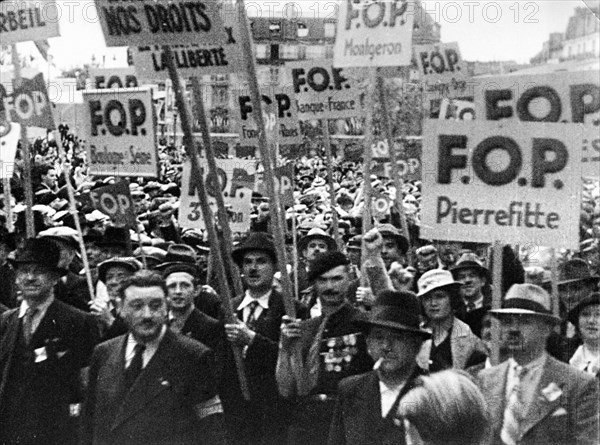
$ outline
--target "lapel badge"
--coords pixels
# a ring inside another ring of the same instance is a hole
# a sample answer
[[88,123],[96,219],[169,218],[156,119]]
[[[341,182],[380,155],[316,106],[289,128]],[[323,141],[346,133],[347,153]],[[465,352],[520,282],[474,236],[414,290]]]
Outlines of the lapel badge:
[[552,382],[549,385],[541,390],[542,394],[543,395],[545,400],[549,402],[553,402],[559,398],[562,394],[562,390],[561,389],[556,383]]

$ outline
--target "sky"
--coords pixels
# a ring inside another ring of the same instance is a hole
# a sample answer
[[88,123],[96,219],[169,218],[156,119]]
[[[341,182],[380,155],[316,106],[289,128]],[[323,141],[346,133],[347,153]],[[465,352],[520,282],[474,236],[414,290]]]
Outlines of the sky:
[[[513,60],[519,63],[526,63],[541,50],[543,44],[551,32],[565,32],[569,18],[577,7],[585,7],[584,0],[561,0],[527,1],[506,0],[492,1],[435,1],[423,0],[424,9],[441,25],[442,42],[458,42],[463,58],[469,61],[506,61]],[[51,53],[58,69],[65,69],[91,62],[92,55],[106,67],[126,66],[125,50],[121,48],[106,48],[93,0],[57,0],[59,5],[61,37],[50,39]],[[283,1],[245,1],[249,15],[280,16],[284,13],[289,16],[300,12],[307,17],[331,17],[335,10],[338,0],[297,0],[293,2]],[[20,52],[36,55],[36,51],[31,43],[19,45]]]

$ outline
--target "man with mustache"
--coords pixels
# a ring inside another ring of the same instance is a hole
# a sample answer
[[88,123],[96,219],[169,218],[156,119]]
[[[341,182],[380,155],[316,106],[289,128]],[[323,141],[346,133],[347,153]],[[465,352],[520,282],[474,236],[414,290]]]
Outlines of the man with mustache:
[[531,284],[515,284],[509,289],[501,309],[490,310],[491,314],[499,320],[501,328],[501,345],[511,357],[499,365],[482,371],[478,374],[479,384],[488,403],[492,420],[493,444],[522,445],[549,444],[590,445],[598,443],[599,435],[598,424],[599,396],[597,379],[555,359],[546,353],[546,340],[561,319],[552,314],[551,296],[541,287]]
[[328,445],[405,444],[405,433],[403,428],[394,422],[397,409],[406,393],[416,385],[416,379],[426,371],[418,367],[416,358],[423,342],[431,337],[430,332],[420,327],[420,303],[413,292],[382,291],[376,299],[369,317],[363,322],[366,326],[368,352],[375,362],[373,369],[366,373],[346,378],[339,383],[339,396],[332,421]]
[[287,398],[296,400],[290,434],[290,444],[326,444],[337,395],[337,384],[343,378],[365,372],[372,368],[372,361],[367,352],[363,326],[357,323],[357,318],[362,313],[347,301],[348,289],[351,284],[350,263],[344,254],[335,251],[324,253],[316,257],[310,264],[308,277],[316,292],[321,304],[322,312],[321,316],[304,321],[285,318],[281,328],[281,343],[276,374],[280,392]]
[[224,444],[221,404],[211,367],[211,353],[209,349],[197,341],[175,334],[167,328],[167,287],[161,276],[154,272],[144,270],[136,273],[123,282],[120,291],[121,314],[130,329],[128,333],[103,343],[95,349],[90,366],[88,394],[84,408],[83,443],[96,445],[105,444]]
[[[277,259],[276,249],[272,237],[265,232],[252,232],[233,250],[232,257],[240,270],[247,288],[244,294],[232,300],[233,306],[236,310],[237,322],[225,324],[227,338],[233,345],[242,349],[250,396],[250,400],[245,400],[242,396],[232,354],[228,355],[224,369],[226,383],[222,392],[230,443],[249,445],[256,444],[270,444],[277,445],[285,443],[289,421],[289,404],[278,393],[275,377],[275,366],[277,359],[279,339],[279,328],[282,318],[285,314],[283,295],[273,288]],[[301,319],[308,315],[305,307],[296,301],[296,312]]]

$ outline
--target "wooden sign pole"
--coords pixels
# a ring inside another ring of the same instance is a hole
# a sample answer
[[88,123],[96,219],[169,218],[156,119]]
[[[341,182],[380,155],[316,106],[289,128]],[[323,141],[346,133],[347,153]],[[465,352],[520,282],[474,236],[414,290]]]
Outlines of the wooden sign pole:
[[[32,208],[33,204],[32,179],[31,176],[31,157],[26,125],[21,124],[21,148],[23,159],[23,175],[25,206],[26,228],[26,238],[32,238],[36,236],[34,225],[33,212]],[[17,45],[12,43],[11,51],[12,61],[14,72],[14,86],[19,87],[22,81],[20,61],[18,56]]]
[[11,189],[10,178],[4,176],[3,181],[4,203],[5,206],[7,223],[7,229],[10,233],[14,232],[14,227],[12,201],[11,196],[12,198]]
[[[243,288],[240,276],[232,260],[232,247],[233,243],[231,230],[229,226],[229,219],[222,194],[217,193],[215,197],[217,205],[218,220],[222,231],[224,242],[222,246],[224,250],[218,249],[217,253],[223,253],[222,256],[226,271],[229,271],[229,276],[232,277],[235,295],[242,295]],[[205,154],[208,163],[209,171],[216,178],[218,178],[216,161],[211,139],[207,116],[205,109],[203,100],[202,87],[198,79],[194,77],[191,79],[194,98],[194,106],[197,112],[196,116],[199,121],[201,129]]]
[[[492,309],[500,309],[502,302],[502,245],[500,241],[495,241],[492,248],[493,267],[492,276]],[[493,366],[499,364],[500,355],[499,351],[500,343],[500,327],[499,322],[496,318],[492,317],[492,344],[491,355],[490,359]]]
[[329,119],[322,119],[323,134],[323,138],[327,162],[328,166],[327,171],[327,178],[330,196],[330,202],[332,214],[332,226],[333,234],[338,250],[342,251],[344,246],[339,233],[339,220],[337,212],[335,208],[336,204],[334,184],[332,169],[333,161],[329,128]]
[[[363,164],[363,211],[362,230],[363,236],[373,227],[372,218],[372,190],[370,176],[371,176],[372,148],[374,138],[373,131],[374,93],[374,87],[376,83],[377,73],[377,68],[370,68],[369,73],[368,84],[366,90],[366,106],[365,129]],[[366,254],[363,242],[362,257],[365,258]]]
[[[172,81],[184,136],[184,144],[188,152],[191,161],[193,182],[198,194],[202,213],[208,234],[211,250],[219,250],[220,246],[212,212],[209,205],[198,157],[198,153],[193,136],[191,122],[191,114],[184,96],[184,90],[177,71],[170,46],[166,45],[163,48],[166,58],[169,74]],[[226,316],[231,323],[237,321],[231,300],[231,292],[227,278],[224,264],[221,255],[217,254],[213,256],[220,293],[223,298]],[[241,390],[245,398],[249,401],[250,397],[243,361],[242,348],[232,346]]]
[[296,313],[292,295],[292,288],[286,265],[285,239],[281,224],[280,207],[280,200],[275,188],[271,151],[275,147],[268,140],[265,128],[262,103],[257,78],[249,24],[243,0],[237,0],[238,17],[241,35],[241,40],[246,67],[246,72],[249,85],[254,117],[258,126],[259,149],[264,170],[264,178],[270,200],[270,208],[272,228],[277,254],[278,264],[281,276],[283,291],[283,299],[286,315],[296,319]]
[[[403,234],[409,242],[409,252],[410,250],[410,237],[403,205],[403,192],[404,182],[399,173],[397,153],[394,148],[395,141],[392,127],[389,116],[389,112],[387,104],[387,97],[385,91],[384,79],[381,75],[377,75],[377,88],[383,122],[383,126],[386,138],[388,142],[388,148],[391,165],[391,169],[394,183],[396,189],[395,204],[400,216],[401,228]],[[399,144],[404,145],[402,137],[405,135],[400,135],[400,140]]]
[[557,264],[556,251],[553,247],[551,250],[551,285],[553,312],[554,315],[560,317],[560,303],[558,287],[558,273]]

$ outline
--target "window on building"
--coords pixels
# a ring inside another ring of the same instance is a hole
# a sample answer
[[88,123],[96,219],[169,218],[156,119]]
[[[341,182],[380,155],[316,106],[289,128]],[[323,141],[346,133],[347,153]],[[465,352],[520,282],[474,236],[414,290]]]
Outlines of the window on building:
[[280,59],[280,45],[278,44],[271,44],[270,47],[270,60],[275,61]]
[[257,44],[255,45],[256,51],[256,58],[259,59],[263,59],[267,58],[267,45],[263,44]]
[[297,28],[297,36],[301,38],[303,37],[307,37],[309,33],[309,30],[306,24],[302,23],[298,23]]
[[270,74],[270,82],[274,84],[278,84],[279,83],[280,69],[277,67],[270,67],[269,76]]
[[269,29],[271,38],[278,37],[282,36],[281,35],[281,24],[278,22],[271,22],[269,25]]
[[324,56],[324,49],[326,49],[322,46],[313,45],[309,45],[307,46],[306,47],[306,58],[309,59],[316,59],[323,58]]
[[213,85],[212,88],[213,105],[227,105],[229,101],[229,89],[227,85]]
[[336,25],[335,23],[325,23],[324,26],[324,36],[327,38],[331,38],[335,37],[335,33]]
[[281,52],[280,54],[281,58],[286,59],[297,59],[299,51],[298,50],[298,46],[296,45],[282,45],[281,48]]

